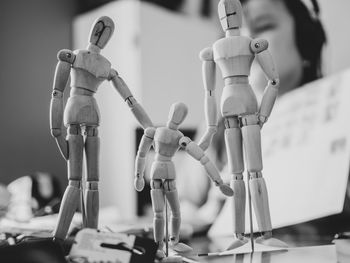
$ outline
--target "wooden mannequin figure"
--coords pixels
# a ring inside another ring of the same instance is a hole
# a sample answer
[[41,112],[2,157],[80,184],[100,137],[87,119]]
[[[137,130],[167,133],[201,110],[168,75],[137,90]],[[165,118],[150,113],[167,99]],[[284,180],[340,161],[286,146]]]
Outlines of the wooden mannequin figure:
[[[227,151],[229,168],[232,175],[231,186],[235,194],[232,201],[233,217],[234,241],[228,249],[239,247],[249,241],[244,237],[245,227],[245,207],[246,193],[243,178],[244,167],[243,156],[243,144],[245,149],[245,154],[253,205],[257,219],[259,229],[262,235],[255,241],[263,244],[283,247],[288,245],[272,237],[272,226],[270,216],[267,190],[262,173],[262,159],[260,130],[270,115],[279,89],[279,77],[268,49],[268,42],[263,39],[254,39],[240,35],[240,29],[242,22],[242,10],[241,3],[237,0],[219,0],[218,11],[220,22],[225,33],[225,37],[216,41],[212,46],[201,51],[200,57],[203,62],[202,67],[204,86],[206,91],[205,100],[205,109],[208,128],[206,134],[201,138],[200,146],[206,150],[216,129],[217,121],[216,117],[215,78],[216,65],[220,68],[225,85],[221,98],[221,113],[225,120],[225,142]],[[250,73],[250,68],[255,57],[268,78],[268,82],[259,108],[256,97],[249,83],[248,77]]]
[[[101,83],[105,80],[111,81],[113,85],[129,106],[139,123],[145,128],[153,125],[147,114],[134,98],[128,87],[115,70],[111,68],[111,64],[100,52],[108,42],[114,30],[114,22],[108,17],[104,16],[97,19],[92,26],[87,50],[61,50],[58,54],[58,62],[55,73],[50,110],[50,124],[51,134],[55,138],[63,157],[67,160],[69,184],[63,196],[57,225],[54,231],[54,238],[61,240],[65,239],[71,221],[81,199],[83,153],[85,149],[87,169],[85,193],[85,227],[97,228],[98,224],[99,202],[98,182],[99,178],[99,149],[100,143],[98,135],[98,128],[100,121],[99,110],[94,95]],[[70,75],[71,87],[70,95],[64,110],[63,103],[63,94]],[[67,138],[62,137],[62,121],[67,128]]]
[[158,255],[159,259],[166,257],[163,250],[164,228],[164,211],[167,199],[171,212],[171,229],[169,241],[172,248],[178,252],[186,252],[192,249],[188,246],[179,242],[179,233],[181,221],[180,208],[176,184],[176,179],[175,168],[172,159],[175,154],[180,147],[184,148],[186,152],[200,162],[204,167],[209,175],[210,179],[216,184],[225,195],[232,196],[233,192],[231,188],[223,183],[218,171],[199,146],[186,137],[178,130],[178,126],[182,123],[187,114],[187,106],[182,103],[176,103],[171,106],[166,127],[161,127],[157,128],[151,127],[146,129],[140,143],[135,163],[135,177],[134,186],[137,191],[142,191],[145,183],[143,176],[145,168],[145,159],[153,142],[156,155],[151,168],[151,193],[152,205],[154,213],[154,240],[159,244]]

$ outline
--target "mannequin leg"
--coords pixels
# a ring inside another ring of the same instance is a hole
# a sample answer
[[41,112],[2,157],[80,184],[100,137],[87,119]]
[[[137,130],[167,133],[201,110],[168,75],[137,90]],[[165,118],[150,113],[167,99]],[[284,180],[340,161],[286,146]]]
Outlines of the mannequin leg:
[[287,247],[285,243],[279,240],[272,238],[272,228],[268,197],[267,189],[265,181],[262,175],[262,168],[263,170],[262,159],[261,142],[260,127],[258,124],[258,120],[256,115],[249,115],[242,118],[242,129],[243,141],[246,153],[247,167],[251,181],[249,182],[251,191],[252,202],[257,219],[258,226],[262,236],[255,241],[268,245]]
[[81,130],[79,125],[70,125],[68,129],[68,133],[67,137],[69,153],[68,164],[68,176],[69,184],[66,189],[62,199],[58,218],[58,222],[54,231],[53,235],[55,239],[63,240],[65,239],[74,214],[78,207],[80,201],[81,193],[82,166],[83,156],[83,137],[81,134]]
[[231,187],[234,191],[234,195],[232,199],[232,219],[234,235],[234,240],[228,248],[229,249],[233,249],[241,246],[248,242],[248,239],[244,237],[245,227],[245,212],[246,194],[245,185],[243,179],[244,166],[243,155],[242,140],[242,136],[237,117],[231,117],[225,119],[225,143],[227,152],[228,160],[229,170],[231,174]]
[[162,180],[152,180],[151,183],[151,194],[152,206],[154,214],[153,222],[154,236],[154,240],[158,245],[157,257],[160,258],[164,258],[165,254],[163,250],[164,242],[164,229],[165,223],[164,218],[164,214],[165,198],[163,189]]
[[98,188],[99,176],[99,159],[100,139],[98,136],[98,131],[97,127],[93,127],[87,126],[86,129],[85,151],[86,155],[87,175],[86,185],[85,192],[85,199],[86,227],[91,228],[98,228],[99,206],[99,192]]
[[176,188],[176,184],[175,180],[165,180],[164,185],[164,189],[166,198],[169,204],[171,212],[170,225],[171,225],[170,238],[169,237],[170,245],[175,251],[183,253],[187,252],[192,251],[192,248],[187,245],[183,243],[179,243],[179,237],[181,222],[180,206],[177,189]]

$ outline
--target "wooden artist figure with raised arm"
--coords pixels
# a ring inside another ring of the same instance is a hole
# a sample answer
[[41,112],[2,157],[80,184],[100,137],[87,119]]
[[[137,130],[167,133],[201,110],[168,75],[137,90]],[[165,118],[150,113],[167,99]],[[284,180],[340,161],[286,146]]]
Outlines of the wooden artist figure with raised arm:
[[[94,96],[100,84],[106,80],[110,81],[128,105],[138,121],[145,128],[153,126],[152,122],[141,106],[135,99],[128,87],[109,62],[100,52],[106,45],[114,31],[114,22],[108,17],[104,16],[97,19],[92,26],[88,45],[86,50],[82,49],[73,51],[67,50],[61,50],[58,54],[58,60],[54,80],[50,111],[50,124],[51,134],[55,138],[63,157],[67,160],[69,184],[63,196],[57,225],[54,231],[54,238],[61,240],[65,239],[70,224],[81,199],[83,154],[84,149],[86,156],[86,176],[84,218],[85,227],[94,228],[98,227],[99,201],[99,192],[98,188],[99,176],[99,156],[100,140],[98,134],[98,129],[100,122],[100,115],[97,103]],[[71,92],[64,109],[63,94],[70,75]],[[62,131],[62,121],[67,129],[67,136],[65,139]]]

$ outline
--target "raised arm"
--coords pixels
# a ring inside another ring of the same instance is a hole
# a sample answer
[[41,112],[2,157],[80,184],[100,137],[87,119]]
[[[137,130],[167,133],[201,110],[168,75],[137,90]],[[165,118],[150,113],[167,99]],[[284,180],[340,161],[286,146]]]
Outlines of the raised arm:
[[202,71],[203,81],[205,92],[205,99],[204,108],[207,127],[206,131],[199,141],[199,147],[206,151],[210,144],[213,136],[217,130],[217,105],[215,95],[215,89],[216,65],[213,58],[213,51],[211,47],[203,49],[200,53],[200,58],[202,61]]
[[265,123],[270,115],[276,99],[278,94],[279,84],[279,77],[277,72],[271,55],[267,48],[268,48],[268,41],[261,39],[254,39],[251,43],[251,49],[256,55],[257,60],[265,74],[268,80],[267,88],[266,86],[261,103],[259,111],[259,121],[261,127]]
[[112,69],[110,73],[109,79],[112,83],[112,84],[116,89],[125,101],[126,101],[132,112],[140,124],[144,129],[148,127],[152,127],[154,125],[153,124],[149,117],[141,105],[136,101],[127,85],[124,81],[118,74],[116,70]]
[[185,149],[187,153],[200,162],[203,166],[208,174],[210,179],[218,186],[223,194],[227,196],[231,196],[233,195],[233,191],[229,186],[225,184],[220,176],[219,172],[215,166],[209,159],[201,148],[189,138],[184,136],[180,139],[179,143],[181,147]]
[[142,191],[144,187],[145,183],[143,177],[145,168],[146,156],[150,149],[154,139],[155,130],[157,130],[153,127],[149,127],[144,130],[144,134],[139,145],[138,151],[136,156],[135,165],[135,173],[134,186],[137,191]]
[[50,126],[51,134],[55,139],[58,146],[64,158],[68,160],[68,147],[67,142],[62,134],[63,114],[63,94],[67,84],[69,77],[71,69],[71,65],[75,61],[75,56],[72,51],[68,50],[60,50],[57,55],[59,61],[56,68],[53,85],[53,89],[51,101],[50,106]]

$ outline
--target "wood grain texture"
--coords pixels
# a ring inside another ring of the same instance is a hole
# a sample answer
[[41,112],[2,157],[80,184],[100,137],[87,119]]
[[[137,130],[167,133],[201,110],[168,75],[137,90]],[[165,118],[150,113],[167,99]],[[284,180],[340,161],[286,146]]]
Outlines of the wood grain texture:
[[85,203],[85,208],[86,226],[83,227],[91,228],[95,228],[95,230],[98,226],[99,212],[99,193],[98,189],[94,190],[90,189],[86,189],[85,192],[84,196],[85,200],[84,205]]
[[261,143],[260,126],[256,124],[257,125],[251,125],[242,127],[242,133],[243,141],[245,152],[247,166],[247,170],[250,172],[259,172],[263,169],[262,156]]
[[241,180],[232,179],[231,182],[231,188],[233,189],[234,195],[231,202],[232,202],[232,218],[233,230],[234,234],[243,234],[245,231],[245,213],[246,195],[246,191],[244,182],[241,178]]
[[61,205],[58,217],[58,222],[55,229],[53,233],[53,236],[58,239],[63,240],[65,239],[71,222],[74,214],[78,207],[80,201],[81,193],[80,187],[74,186],[69,185],[66,189],[62,199]]
[[249,183],[250,185],[251,194],[253,207],[255,212],[258,225],[260,232],[271,231],[272,227],[269,207],[268,196],[266,185],[264,178],[254,178],[256,179],[251,179]]
[[100,164],[99,166],[100,150],[100,138],[96,136],[87,136],[85,140],[85,149],[87,172],[86,180],[89,182],[90,181],[99,181],[100,174],[99,170]]

